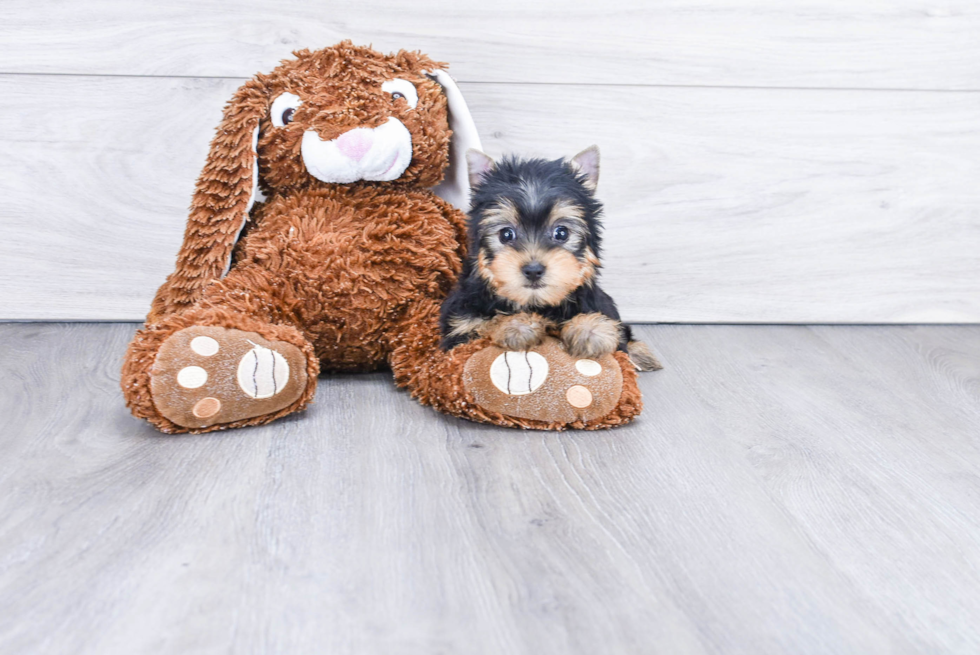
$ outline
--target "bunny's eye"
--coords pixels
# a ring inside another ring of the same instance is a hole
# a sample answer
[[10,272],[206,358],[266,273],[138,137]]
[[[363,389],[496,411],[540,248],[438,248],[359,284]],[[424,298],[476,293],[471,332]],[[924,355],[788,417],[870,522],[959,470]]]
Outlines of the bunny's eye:
[[401,99],[405,99],[411,109],[416,108],[418,101],[418,95],[415,86],[409,81],[402,79],[394,79],[382,83],[382,90],[390,94],[393,101]]
[[270,114],[274,126],[279,127],[283,127],[292,121],[296,110],[301,104],[300,98],[294,94],[286,92],[276,98],[272,104]]

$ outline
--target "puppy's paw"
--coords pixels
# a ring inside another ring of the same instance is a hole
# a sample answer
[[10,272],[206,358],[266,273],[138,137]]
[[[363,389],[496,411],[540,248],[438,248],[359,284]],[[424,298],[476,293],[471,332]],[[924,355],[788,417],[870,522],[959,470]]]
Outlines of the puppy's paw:
[[653,371],[660,370],[664,367],[645,343],[640,341],[629,341],[627,348],[628,354],[631,362],[638,371]]
[[486,331],[494,345],[506,350],[517,351],[523,351],[540,344],[544,338],[551,323],[539,315],[531,313],[521,313],[516,315],[496,317],[487,324]]
[[620,338],[620,323],[600,313],[590,313],[575,316],[563,325],[561,331],[561,339],[569,353],[575,357],[594,359],[616,351]]

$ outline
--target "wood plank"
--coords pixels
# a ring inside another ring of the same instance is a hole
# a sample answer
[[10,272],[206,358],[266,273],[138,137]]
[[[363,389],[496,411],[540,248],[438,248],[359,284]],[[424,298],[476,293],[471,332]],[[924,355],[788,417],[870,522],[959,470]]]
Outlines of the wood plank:
[[554,434],[497,429],[439,416],[393,388],[388,374],[323,378],[311,410],[270,426],[203,436],[164,437],[126,414],[117,386],[119,357],[134,328],[129,325],[0,325],[0,433],[0,652],[134,653],[234,652],[426,653],[890,653],[975,652],[980,646],[975,609],[980,603],[980,522],[975,511],[980,450],[975,428],[980,412],[980,328],[645,326],[638,329],[667,365],[664,371],[640,377],[648,409],[638,422],[614,432]]
[[[976,93],[951,93],[702,89],[464,84],[490,154],[510,152],[556,157],[598,142],[604,154],[600,196],[607,204],[606,285],[629,320],[675,322],[980,322],[980,96]],[[4,240],[0,242],[0,317],[10,319],[136,320],[144,315],[154,290],[172,268],[192,188],[222,106],[238,83],[231,80],[26,76],[0,76],[0,174],[8,183]]]
[[372,0],[325,5],[295,0],[244,0],[231,7],[219,0],[179,0],[165,3],[127,0],[91,0],[75,4],[54,0],[4,0],[0,25],[0,72],[250,77],[255,71],[266,71],[297,48],[320,48],[347,38],[384,50],[419,49],[452,64],[453,74],[465,81],[567,83],[939,89],[979,89],[980,70],[980,11],[972,0],[949,0],[940,3],[921,0],[810,0],[788,4],[779,0],[714,1],[694,4],[681,0],[653,3],[638,0],[598,3],[582,0],[530,3],[512,0],[490,3],[459,3],[425,0],[409,4]]
[[523,152],[550,156],[577,152],[580,144],[599,143],[604,157],[598,195],[607,205],[606,284],[632,321],[652,322],[851,323],[980,322],[980,185],[980,95],[841,91],[563,88],[522,87],[518,96],[503,86],[477,86],[478,119],[492,137],[483,141],[492,152]]
[[143,320],[151,297],[170,271],[180,245],[194,182],[203,164],[222,107],[238,83],[221,80],[174,80],[9,76],[0,79],[0,89],[14,94],[0,98],[0,174],[7,183],[6,202],[1,210],[8,237],[0,241],[0,319]]
[[[980,574],[973,562],[980,544],[980,523],[974,510],[978,491],[974,473],[980,454],[976,426],[980,416],[980,337],[979,327],[743,327],[666,328],[655,333],[666,362],[676,361],[692,392],[711,405],[726,440],[751,464],[772,498],[783,506],[795,526],[847,582],[849,589],[882,612],[889,633],[902,636],[889,651],[972,653],[980,640],[966,625],[975,623]],[[940,589],[948,608],[936,612],[932,601]]]

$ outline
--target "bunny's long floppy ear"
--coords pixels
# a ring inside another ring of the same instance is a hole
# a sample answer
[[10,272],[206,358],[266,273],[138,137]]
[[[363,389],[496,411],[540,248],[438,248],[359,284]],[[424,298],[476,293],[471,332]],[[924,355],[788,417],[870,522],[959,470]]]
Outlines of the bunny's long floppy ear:
[[263,85],[256,80],[251,80],[238,89],[225,108],[223,119],[212,142],[205,166],[197,181],[181,249],[178,254],[176,267],[154,299],[148,321],[154,321],[195,302],[209,283],[224,276],[229,269],[234,246],[248,218],[258,187],[257,145],[260,119],[268,112],[268,99]]
[[470,198],[470,189],[466,158],[467,151],[471,149],[482,150],[479,134],[463,96],[455,82],[444,70],[436,70],[427,74],[441,85],[448,101],[449,128],[453,131],[449,151],[449,164],[443,181],[433,189],[436,194],[465,212],[469,210]]

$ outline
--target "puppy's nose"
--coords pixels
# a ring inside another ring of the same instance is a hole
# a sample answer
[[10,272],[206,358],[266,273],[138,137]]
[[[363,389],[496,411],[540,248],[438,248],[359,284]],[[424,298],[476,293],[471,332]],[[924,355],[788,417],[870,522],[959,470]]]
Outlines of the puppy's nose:
[[521,269],[524,276],[531,282],[536,282],[540,280],[544,274],[546,269],[544,265],[538,262],[532,262],[525,265]]
[[341,153],[352,160],[359,161],[372,148],[374,135],[372,130],[361,128],[356,128],[345,133],[336,138],[336,142],[337,146]]

